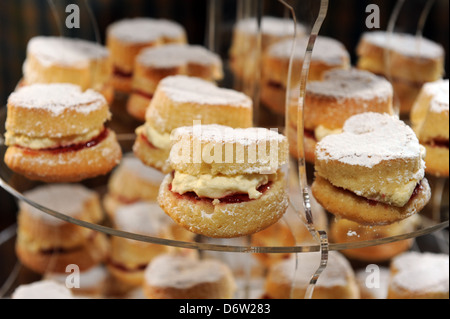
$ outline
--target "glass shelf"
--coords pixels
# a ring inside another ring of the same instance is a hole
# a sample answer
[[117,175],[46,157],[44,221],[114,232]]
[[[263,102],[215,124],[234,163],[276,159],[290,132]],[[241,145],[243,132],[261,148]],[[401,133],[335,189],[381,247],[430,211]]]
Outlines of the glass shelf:
[[[284,246],[272,246],[252,245],[248,239],[241,242],[225,239],[218,240],[216,244],[214,239],[202,238],[198,236],[192,241],[182,241],[148,236],[127,232],[112,228],[106,224],[95,224],[74,218],[40,205],[26,198],[22,193],[42,183],[31,181],[20,175],[10,170],[2,160],[0,164],[0,186],[13,196],[17,201],[23,201],[40,210],[44,214],[48,214],[65,221],[113,236],[117,236],[145,242],[182,248],[228,252],[259,253],[289,253],[312,252],[320,251],[321,247],[319,242],[312,237],[307,243],[299,242],[294,245]],[[421,236],[432,233],[449,226],[448,218],[448,191],[444,191],[439,202],[447,204],[440,205],[438,214],[429,212],[433,207],[426,209],[420,213],[414,230],[392,236],[382,237],[369,240],[355,240],[351,242],[334,242],[330,240],[328,250],[342,250],[360,248],[389,243]],[[122,119],[121,123],[111,122],[110,127],[118,129],[118,138],[125,153],[130,152],[134,139],[134,134],[123,131],[124,123],[128,120],[123,117],[117,117]],[[109,175],[80,182],[86,186],[95,190],[102,196],[105,192]],[[3,142],[4,127],[1,128],[0,155],[2,159],[7,148]],[[0,114],[0,122],[5,124],[6,110]],[[327,213],[328,225],[334,218],[331,214]],[[305,227],[301,218],[298,218],[299,227]],[[444,184],[448,187],[447,181],[442,179],[436,181]],[[437,205],[432,200],[429,205]]]

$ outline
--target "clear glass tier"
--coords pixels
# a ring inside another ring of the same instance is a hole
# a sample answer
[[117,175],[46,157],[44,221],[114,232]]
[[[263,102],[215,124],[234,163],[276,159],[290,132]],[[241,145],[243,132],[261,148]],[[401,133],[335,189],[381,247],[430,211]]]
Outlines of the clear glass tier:
[[[150,243],[193,249],[203,250],[235,252],[272,253],[291,253],[320,251],[320,243],[308,232],[306,224],[289,210],[281,221],[286,229],[292,233],[286,236],[286,232],[280,232],[275,240],[281,244],[268,246],[263,243],[254,244],[259,241],[249,238],[240,240],[232,239],[214,239],[196,235],[192,241],[184,241],[154,237],[122,231],[111,227],[107,220],[100,224],[96,224],[74,218],[32,201],[24,196],[24,192],[43,184],[39,182],[32,181],[10,170],[2,160],[0,166],[0,186],[12,195],[19,201],[23,201],[41,210],[43,214],[49,214],[59,219],[98,231],[109,235],[122,237]],[[414,226],[407,231],[402,231],[386,236],[385,232],[374,227],[368,227],[366,230],[370,239],[361,232],[353,238],[348,242],[339,242],[330,238],[329,250],[346,250],[396,242],[428,234],[447,227],[449,211],[448,200],[448,180],[429,177],[434,192],[438,187],[444,188],[434,193],[434,197],[423,211],[417,214]],[[118,139],[125,153],[130,153],[135,137],[131,130],[125,128],[134,121],[123,113],[110,123],[110,127],[118,131]],[[96,191],[102,196],[106,194],[109,175],[91,179],[81,182],[85,186]],[[300,232],[301,241],[295,240],[289,245],[283,245],[282,242],[289,242],[289,237],[296,232]],[[334,223],[335,217],[326,211],[326,222],[320,224],[329,226]],[[3,158],[7,147],[4,144],[2,138],[0,148],[0,157]],[[0,117],[0,123],[5,123],[6,115],[4,111]],[[329,231],[319,225],[315,225],[315,229]],[[314,175],[310,171],[309,176]],[[4,132],[2,127],[2,137]]]

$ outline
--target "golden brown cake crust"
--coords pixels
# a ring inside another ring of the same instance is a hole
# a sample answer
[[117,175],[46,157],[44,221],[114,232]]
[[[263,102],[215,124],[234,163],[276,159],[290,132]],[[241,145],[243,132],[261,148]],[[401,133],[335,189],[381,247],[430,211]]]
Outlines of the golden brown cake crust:
[[404,207],[397,207],[385,204],[371,202],[365,198],[356,195],[344,189],[335,187],[325,179],[317,175],[312,185],[312,192],[317,201],[328,211],[339,217],[345,218],[356,222],[363,225],[387,225],[404,219],[420,211],[427,203],[431,196],[431,191],[428,182],[425,177],[421,182],[417,192]]
[[30,85],[39,83],[43,84],[48,83],[70,83],[81,86],[82,90],[93,89],[103,94],[109,103],[112,101],[112,93],[109,81],[112,74],[112,68],[109,51],[104,47],[96,43],[79,39],[49,36],[37,36],[29,40],[27,47],[27,57],[23,66],[24,71],[22,84]]
[[170,153],[170,149],[161,149],[154,146],[148,141],[145,135],[140,134],[136,138],[133,148],[134,153],[144,164],[159,170],[164,173],[168,173],[171,171],[171,167],[167,160]]
[[109,251],[109,243],[106,236],[101,233],[94,233],[95,235],[92,240],[88,240],[79,246],[66,252],[42,252],[34,250],[31,250],[19,240],[16,245],[16,252],[22,263],[37,273],[43,274],[47,272],[66,273],[66,267],[70,264],[75,264],[79,267],[80,271],[85,271],[97,265],[102,262],[107,258]]
[[425,159],[426,161],[426,172],[432,175],[436,176],[449,177],[449,147],[442,147],[427,145],[425,143],[426,155]]
[[[145,266],[157,255],[171,251],[171,247],[167,246],[143,242],[140,242],[119,237],[112,237],[110,242],[111,248],[110,257],[107,263],[108,270],[110,271],[113,276],[122,282],[134,286],[139,286],[143,283],[144,277]],[[167,234],[159,234],[162,238],[167,237]]]
[[173,192],[169,189],[172,179],[170,174],[166,176],[161,186],[158,201],[165,212],[180,225],[195,233],[211,237],[224,238],[243,236],[265,229],[280,219],[286,210],[288,205],[288,199],[285,190],[285,177],[280,171],[277,178],[259,199],[252,200],[238,203],[222,203],[214,204],[210,201],[206,200],[195,200],[190,197],[177,194]]
[[143,285],[144,293],[149,299],[227,299],[232,298],[236,288],[236,284],[231,269],[224,263],[218,260],[212,259],[199,259],[188,256],[173,254],[165,254],[155,258],[147,267],[145,275],[145,281]]
[[146,114],[146,120],[153,128],[162,133],[170,133],[173,129],[184,126],[192,126],[195,119],[201,120],[201,124],[218,124],[242,128],[251,127],[253,119],[252,110],[253,104],[251,99],[247,96],[237,91],[217,87],[208,81],[193,77],[179,75],[168,77],[161,81],[149,107]]
[[149,98],[138,93],[132,93],[127,101],[126,108],[128,113],[135,118],[140,121],[143,122],[145,121],[145,117],[146,111],[151,101],[151,98]]
[[108,130],[107,137],[95,146],[82,148],[81,150],[56,153],[44,150],[31,150],[15,146],[11,146],[6,150],[4,161],[12,170],[21,174],[33,180],[38,180],[48,182],[77,182],[89,178],[105,174],[112,170],[120,161],[122,154],[121,148],[116,139],[116,134],[112,131]]
[[132,88],[132,79],[136,57],[144,48],[163,45],[170,43],[187,43],[187,36],[183,27],[174,22],[161,19],[162,20],[147,18],[135,18],[133,19],[125,19],[115,22],[108,26],[106,33],[106,46],[110,51],[112,64],[114,69],[114,73],[112,79],[112,83],[115,89],[124,92],[129,93]]
[[[366,226],[341,218],[334,220],[330,228],[330,238],[333,242],[340,243],[355,242],[378,239],[392,236],[401,235],[405,233],[413,231],[417,214],[402,221],[388,225],[382,226]],[[413,239],[406,239],[379,245],[374,245],[362,248],[348,249],[343,250],[342,253],[348,257],[354,259],[369,262],[381,262],[389,260],[393,257],[409,249],[413,243]]]
[[[310,135],[304,135],[304,141],[303,145],[305,151],[301,150],[302,156],[304,151],[305,160],[309,163],[314,163],[315,159],[315,150],[317,142],[315,138]],[[290,125],[288,126],[289,142],[289,149],[291,156],[296,157],[294,158],[299,158],[300,155],[298,151],[298,136],[295,128]]]

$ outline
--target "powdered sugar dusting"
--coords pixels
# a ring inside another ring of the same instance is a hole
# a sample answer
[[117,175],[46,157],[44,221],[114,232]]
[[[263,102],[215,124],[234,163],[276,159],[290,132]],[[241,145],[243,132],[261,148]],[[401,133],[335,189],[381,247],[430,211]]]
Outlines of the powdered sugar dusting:
[[393,88],[389,81],[385,79],[367,71],[355,69],[334,69],[325,73],[323,81],[312,81],[307,84],[307,92],[310,93],[325,96],[329,96],[334,98],[343,100],[348,99],[369,100],[376,99],[385,101],[393,97]]
[[124,156],[120,164],[119,169],[123,169],[133,174],[139,178],[152,182],[156,184],[160,184],[164,178],[166,176],[158,170],[143,164],[141,160],[135,157],[131,156]]
[[418,140],[412,129],[396,117],[386,114],[368,112],[353,116],[345,122],[342,134],[335,134],[327,136],[318,143],[316,149],[317,158],[323,160],[337,160],[343,163],[368,167],[372,167],[382,161],[386,160],[412,158],[420,158],[422,150]]
[[62,114],[65,110],[70,109],[80,113],[88,114],[91,112],[99,109],[107,103],[103,95],[91,89],[82,92],[80,87],[73,84],[57,83],[51,84],[35,84],[22,87],[10,95],[8,99],[8,103],[17,107],[39,109],[47,111],[50,115],[55,116]]
[[418,57],[435,59],[444,57],[444,48],[439,44],[423,37],[419,38],[414,35],[403,33],[390,33],[383,31],[374,31],[372,32],[367,32],[363,34],[363,40],[373,44],[379,47],[388,49],[410,57]]
[[249,145],[264,142],[274,142],[281,143],[287,141],[286,137],[275,130],[270,130],[262,127],[240,128],[233,128],[226,126],[214,124],[208,125],[198,125],[182,127],[176,129],[172,131],[171,138],[173,140],[178,140],[187,135],[193,136],[200,141],[206,143],[210,142],[221,143],[238,143],[242,145]]
[[[320,263],[320,253],[312,252],[308,253],[297,254],[298,271],[295,271],[295,258],[291,258],[276,264],[273,271],[282,274],[282,276],[290,281],[294,281],[294,286],[301,287],[306,287],[309,283],[311,277],[317,269]],[[346,286],[350,278],[355,276],[353,271],[347,259],[341,254],[335,251],[330,251],[327,266],[320,276],[317,282],[317,287],[333,287]]]
[[63,284],[50,280],[41,280],[25,285],[21,285],[14,291],[12,295],[12,299],[74,299],[70,289]]
[[99,44],[80,39],[69,38],[49,36],[38,36],[33,38],[28,42],[27,49],[27,53],[32,55],[40,61],[43,65],[50,66],[54,64],[79,68],[86,67],[90,61],[108,57],[109,52],[106,48]]
[[115,22],[108,26],[107,33],[124,42],[133,43],[143,43],[156,41],[160,38],[167,38],[176,39],[185,36],[185,30],[183,26],[173,21],[163,19],[141,18],[135,18],[125,19]]
[[252,106],[252,100],[246,95],[240,92],[231,89],[221,88],[210,82],[199,78],[181,75],[167,77],[160,81],[156,90],[163,90],[171,100],[179,102],[194,103],[208,105],[222,105],[251,108]]
[[[79,184],[47,184],[23,193],[27,199],[28,199],[38,204],[55,211],[77,219],[83,212],[85,203],[94,196],[97,196],[95,192]],[[51,225],[62,223],[64,223],[64,221],[48,214],[24,202],[20,202],[20,207],[25,210],[36,219],[42,220],[42,221]]]
[[117,211],[115,217],[115,223],[118,229],[129,232],[140,234],[142,235],[157,236],[164,232],[167,227],[173,223],[172,219],[167,215],[164,212],[157,203],[143,202],[140,202],[129,205],[121,206]]
[[222,67],[222,61],[219,55],[201,46],[197,45],[175,44],[166,44],[168,45],[147,48],[141,51],[137,58],[138,62],[146,66],[165,68],[175,67],[185,65],[191,63],[208,66],[208,65]]
[[438,79],[440,80],[425,83],[422,87],[422,89],[426,94],[430,96],[434,96],[438,94],[449,94],[449,79]]
[[440,113],[449,113],[449,95],[448,91],[446,92],[440,92],[435,95],[432,99],[430,103],[430,110],[431,112]]
[[212,283],[218,281],[226,275],[223,264],[217,260],[209,259],[200,260],[189,257],[165,254],[158,256],[151,261],[145,272],[145,278],[148,284],[158,287],[171,287],[181,289],[185,289],[201,283]]
[[395,287],[399,287],[418,292],[425,292],[440,291],[449,293],[449,256],[445,254],[423,253],[411,251],[398,256],[393,259],[392,266],[399,271],[391,278],[391,284]]
[[[87,270],[80,272],[80,288],[83,289],[95,288],[97,287],[108,278],[108,272],[103,265],[99,265],[91,268]],[[53,280],[61,284],[65,284],[67,279],[67,273],[59,274],[61,273],[50,273],[45,275],[45,279]]]
[[[314,46],[311,58],[312,61],[319,61],[331,65],[339,65],[350,60],[350,56],[344,45],[340,42],[332,38],[322,36],[318,36]],[[284,59],[289,59],[291,55],[292,51],[293,40],[288,39],[276,43],[269,48],[267,55]],[[295,43],[294,54],[294,59],[299,60],[303,60],[309,40],[309,38],[303,38],[297,39]]]

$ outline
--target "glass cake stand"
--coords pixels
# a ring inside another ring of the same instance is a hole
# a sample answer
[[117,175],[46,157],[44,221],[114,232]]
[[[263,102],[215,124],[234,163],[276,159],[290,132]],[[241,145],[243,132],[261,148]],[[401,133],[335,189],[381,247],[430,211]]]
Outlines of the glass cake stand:
[[[298,243],[292,246],[262,246],[227,244],[217,244],[201,241],[181,241],[155,237],[122,231],[111,227],[106,224],[95,224],[71,217],[28,199],[23,193],[43,183],[28,180],[28,179],[10,170],[2,160],[0,164],[0,186],[13,196],[18,201],[22,201],[42,211],[43,214],[48,214],[67,222],[71,223],[110,235],[122,237],[140,241],[183,248],[230,252],[265,253],[292,253],[320,251],[320,243],[314,240],[307,243]],[[329,242],[328,250],[340,250],[360,248],[389,243],[425,235],[445,228],[449,226],[448,185],[445,180],[431,179],[439,184],[445,183],[446,190],[441,191],[440,198],[434,198],[422,212],[417,213],[419,217],[415,230],[388,237],[381,237],[376,239],[347,242]],[[124,153],[130,152],[134,139],[134,134],[120,131],[132,120],[121,117],[121,122],[112,122],[110,126],[119,130],[117,135]],[[97,191],[101,196],[105,194],[109,175],[99,177],[80,182],[86,186]],[[4,109],[0,115],[0,123],[2,123],[0,145],[0,156],[3,160],[7,147],[4,143],[3,135],[6,113]],[[330,221],[335,217],[327,212],[327,216]],[[298,223],[303,223],[302,219],[298,218]]]

